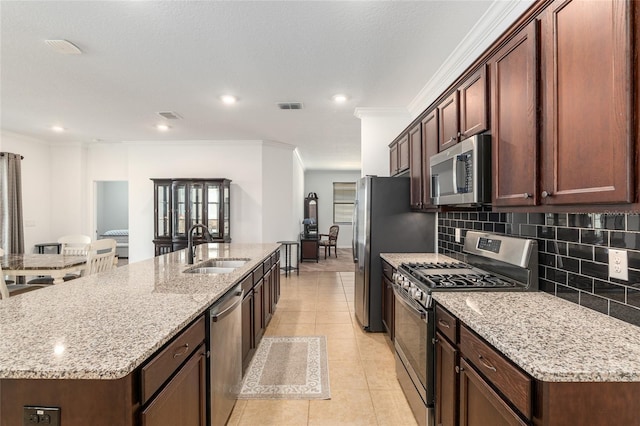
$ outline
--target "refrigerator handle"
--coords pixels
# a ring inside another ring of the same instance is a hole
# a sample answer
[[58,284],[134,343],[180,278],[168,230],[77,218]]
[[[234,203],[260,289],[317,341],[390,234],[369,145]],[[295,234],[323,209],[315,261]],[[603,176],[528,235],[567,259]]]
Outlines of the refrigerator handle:
[[354,264],[358,262],[357,251],[357,209],[358,199],[354,200],[354,208],[352,216],[352,232],[353,234],[352,239],[352,252]]

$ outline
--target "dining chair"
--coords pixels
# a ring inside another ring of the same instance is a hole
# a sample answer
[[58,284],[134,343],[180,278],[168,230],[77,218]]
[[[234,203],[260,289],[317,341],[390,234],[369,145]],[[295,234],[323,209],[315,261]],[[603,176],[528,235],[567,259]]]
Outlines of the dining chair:
[[68,255],[81,255],[83,256],[87,254],[91,240],[89,236],[78,234],[73,235],[66,235],[59,238],[57,242],[61,244],[61,254]]
[[92,275],[101,272],[110,270],[115,267],[116,244],[116,240],[112,239],[99,239],[90,244],[90,247],[88,253],[86,266],[82,275]]
[[[325,260],[327,257],[327,249],[329,252],[329,257],[331,252],[331,248],[333,247],[335,256],[337,259],[337,240],[339,232],[339,225],[332,225],[329,229],[329,234],[319,234],[320,239],[318,243],[320,247],[324,247],[325,253]],[[324,236],[328,239],[323,239]]]

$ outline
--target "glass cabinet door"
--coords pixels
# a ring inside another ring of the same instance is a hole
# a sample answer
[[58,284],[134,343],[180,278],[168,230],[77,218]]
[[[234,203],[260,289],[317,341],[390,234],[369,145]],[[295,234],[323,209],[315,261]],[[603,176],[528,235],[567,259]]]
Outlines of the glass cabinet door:
[[[196,224],[200,224],[203,222],[204,194],[203,185],[199,183],[195,183],[190,185],[189,197],[189,219],[188,227]],[[199,228],[194,231],[194,236],[204,236],[203,229]]]
[[207,183],[207,226],[213,238],[220,238],[220,217],[219,219],[220,211],[220,184]]
[[170,200],[171,185],[168,183],[166,184],[156,184],[156,237],[171,237],[170,219],[171,209]]
[[186,237],[188,227],[187,204],[187,183],[174,183],[174,231],[176,236],[182,236]]
[[230,189],[227,183],[224,187],[223,210],[223,219],[224,217],[223,224],[224,228],[223,233],[225,239],[230,240]]

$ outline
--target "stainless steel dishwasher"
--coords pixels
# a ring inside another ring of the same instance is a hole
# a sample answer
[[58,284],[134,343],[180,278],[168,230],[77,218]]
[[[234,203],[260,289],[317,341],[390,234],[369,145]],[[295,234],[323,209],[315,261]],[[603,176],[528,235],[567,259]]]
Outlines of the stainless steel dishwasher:
[[244,293],[239,284],[230,290],[215,303],[209,310],[209,323],[210,327],[209,334],[210,356],[209,360],[210,426],[220,426],[225,425],[232,411],[240,389],[242,378],[242,324],[241,305]]

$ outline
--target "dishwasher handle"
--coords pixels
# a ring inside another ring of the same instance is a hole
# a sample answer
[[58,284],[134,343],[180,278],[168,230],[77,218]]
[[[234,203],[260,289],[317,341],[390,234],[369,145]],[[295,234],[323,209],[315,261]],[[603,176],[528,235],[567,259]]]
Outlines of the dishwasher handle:
[[[232,297],[237,299],[229,306],[223,309],[222,311],[211,314],[211,322],[218,322],[220,321],[234,310],[238,305],[242,303],[243,298],[244,294],[244,290],[239,290],[241,291],[236,291],[234,296]],[[231,300],[231,297],[229,297],[224,303]]]

